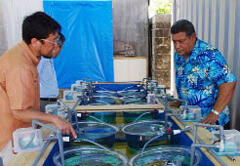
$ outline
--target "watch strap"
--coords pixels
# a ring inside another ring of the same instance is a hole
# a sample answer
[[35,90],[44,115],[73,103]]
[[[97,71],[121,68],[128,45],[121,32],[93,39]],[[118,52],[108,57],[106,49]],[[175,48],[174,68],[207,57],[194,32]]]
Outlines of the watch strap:
[[219,116],[221,114],[219,112],[213,109],[210,111],[214,113],[214,114]]

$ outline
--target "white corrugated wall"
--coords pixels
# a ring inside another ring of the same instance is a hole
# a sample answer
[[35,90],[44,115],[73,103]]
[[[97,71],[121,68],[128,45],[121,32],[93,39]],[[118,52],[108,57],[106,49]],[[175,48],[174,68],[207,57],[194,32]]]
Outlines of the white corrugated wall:
[[[179,19],[186,19],[190,20],[194,24],[195,28],[198,38],[205,41],[210,43],[217,48],[222,52],[228,64],[234,73],[237,77],[239,82],[240,64],[240,57],[239,59],[240,51],[240,0],[174,0],[173,11],[173,22]],[[240,119],[240,84],[238,81],[230,106],[232,113],[232,127],[240,130],[240,124],[237,119]]]
[[0,57],[2,53],[16,44],[22,39],[21,35],[21,30],[22,22],[25,16],[37,11],[43,11],[43,5],[42,0],[0,0]]

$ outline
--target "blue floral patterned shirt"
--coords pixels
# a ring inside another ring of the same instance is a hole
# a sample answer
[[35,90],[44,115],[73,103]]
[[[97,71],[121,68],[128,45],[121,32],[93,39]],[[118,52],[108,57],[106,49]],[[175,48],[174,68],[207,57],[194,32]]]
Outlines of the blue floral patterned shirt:
[[[186,62],[184,60],[184,56],[178,55],[176,51],[174,58],[175,60],[176,82],[176,86],[179,97],[181,99],[187,100],[189,105],[198,105],[201,109],[202,115],[205,119],[213,107],[215,103],[218,96],[219,86],[223,83],[232,82],[236,81],[236,78],[227,65],[225,60],[221,53],[216,49],[212,47],[207,43],[200,40],[197,40],[193,50]],[[230,121],[230,115],[228,107],[226,107],[221,114],[218,120],[220,125],[224,125]]]

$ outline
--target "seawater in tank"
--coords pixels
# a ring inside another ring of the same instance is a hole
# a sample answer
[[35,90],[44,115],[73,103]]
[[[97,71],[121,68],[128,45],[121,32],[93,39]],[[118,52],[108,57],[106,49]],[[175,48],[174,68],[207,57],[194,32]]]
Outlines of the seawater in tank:
[[[157,116],[158,118],[158,112],[152,111],[131,111],[125,110],[127,111],[123,111],[123,116],[125,124],[126,123],[130,123],[136,120],[151,120],[156,118]],[[123,103],[126,104],[147,104],[146,99],[132,98],[124,98]]]
[[[156,147],[155,145],[159,145],[159,140],[162,144],[166,143],[167,138],[161,135],[162,134],[164,135],[165,127],[164,123],[161,123],[149,120],[150,122],[135,122],[130,125],[131,127],[125,131],[126,136],[126,140],[129,148],[129,141],[128,136],[133,137],[131,146],[139,150],[140,150],[147,141],[156,136],[160,134],[160,139],[159,139],[154,143],[154,149],[149,152],[148,148],[143,154],[139,155],[138,154],[131,158],[131,162],[129,164],[133,163],[134,166],[156,166],[171,163],[178,165],[180,164],[184,166],[189,164],[190,156],[184,157],[186,152],[182,151],[176,152],[174,156],[178,158],[173,158],[169,157],[168,152],[164,150],[158,146]],[[65,150],[65,164],[67,165],[101,166],[109,166],[128,165],[120,159],[121,157],[114,155],[105,154],[105,152],[94,149],[93,151],[90,150],[85,153],[83,149],[76,149],[72,150]],[[145,95],[142,94],[138,96],[137,91],[133,91],[123,92],[100,92],[95,93],[94,100],[91,100],[90,105],[103,105],[116,104],[116,100],[121,99],[121,104],[140,104],[146,104],[145,98],[141,98]],[[109,143],[110,138],[108,134],[111,133],[111,128],[110,130],[103,128],[90,125],[86,125],[84,130],[80,129],[79,134],[83,138],[87,138],[86,135],[90,134],[93,140],[102,144],[99,140],[103,138]],[[113,113],[109,112],[102,113],[102,112],[98,115],[104,115],[101,117],[105,117],[104,113]],[[136,145],[138,146],[139,142],[142,143],[140,147],[135,147]],[[97,118],[101,119],[97,114],[93,113]],[[168,127],[172,127],[170,123],[168,123]],[[136,134],[136,130],[140,130],[138,134]],[[140,127],[139,128],[135,126],[137,123]],[[160,158],[160,160],[152,160],[157,158]],[[139,115],[144,112],[139,111]],[[129,127],[129,123],[122,128],[127,126]],[[113,145],[106,145],[110,147]],[[162,157],[159,157],[159,153]],[[115,136],[116,133],[112,134]],[[86,146],[81,146],[83,148]],[[82,124],[78,126],[84,125]]]
[[[143,152],[141,152],[132,157],[129,161],[129,166],[164,166],[168,165],[175,166],[190,166],[191,153],[191,149],[187,147],[180,146],[157,146],[159,147],[150,148]],[[194,166],[196,166],[200,163],[201,155],[199,151],[196,151],[195,155],[194,156]]]
[[[102,96],[94,96],[90,102],[89,101],[89,105],[96,106],[106,105],[110,105],[115,103],[115,97],[111,96],[106,96],[100,95]],[[102,121],[108,123],[115,123],[116,119],[116,112],[112,112],[112,111],[110,112],[99,112],[89,113],[89,115],[93,116]],[[93,118],[89,117],[86,119],[91,120],[96,120]]]
[[[126,156],[118,152],[112,151],[91,146],[81,146],[77,147],[71,148],[64,150],[64,166],[127,166],[128,161]],[[62,166],[61,163],[60,153],[55,153],[53,157],[54,164],[57,166]]]
[[73,126],[76,132],[77,132],[78,138],[87,139],[89,139],[101,144],[105,145],[109,147],[112,147],[115,141],[115,134],[119,131],[118,127],[105,123],[96,122],[88,121],[81,121],[83,122],[78,122],[78,129],[77,127],[77,123],[74,123]]
[[[158,138],[151,143],[151,145],[156,145],[167,144],[168,142],[168,136],[164,134],[166,133],[165,123],[164,121],[154,120],[142,120],[144,121],[135,122],[124,125],[121,130],[125,134],[128,147],[130,151],[135,152],[142,148],[143,148],[144,144],[148,142],[151,139],[157,136],[159,136],[159,138]],[[167,124],[168,129],[169,127],[170,129],[172,125],[169,121]]]

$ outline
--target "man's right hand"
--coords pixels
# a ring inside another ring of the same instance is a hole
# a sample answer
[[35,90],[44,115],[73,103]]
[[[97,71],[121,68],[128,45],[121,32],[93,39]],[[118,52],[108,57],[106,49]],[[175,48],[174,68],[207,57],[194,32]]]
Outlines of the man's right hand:
[[59,129],[61,130],[62,134],[65,134],[70,135],[70,134],[75,138],[77,138],[77,135],[71,124],[72,123],[70,123],[67,121],[58,116],[54,116],[53,120],[53,124]]
[[29,109],[23,110],[20,109],[12,110],[14,118],[15,118],[24,122],[28,122],[31,123],[33,119],[34,120],[38,120],[44,123],[51,123],[56,127],[61,130],[62,133],[65,134],[72,135],[75,139],[77,136],[77,135],[71,124],[72,123],[70,123],[62,118],[56,115],[44,113],[34,109],[30,108]]

